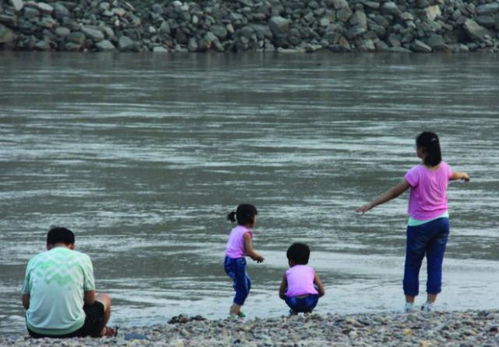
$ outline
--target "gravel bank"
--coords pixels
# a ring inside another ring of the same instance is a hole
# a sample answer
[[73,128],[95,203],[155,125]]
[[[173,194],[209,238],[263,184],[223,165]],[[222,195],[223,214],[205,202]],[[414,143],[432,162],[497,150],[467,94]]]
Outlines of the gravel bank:
[[324,50],[339,52],[359,51],[364,52],[459,52],[480,51],[497,52],[499,48],[499,0],[197,0],[193,1],[167,0],[85,0],[77,1],[55,0],[35,1],[13,0],[0,0],[0,50],[77,51],[201,52],[254,51],[309,52]]
[[323,316],[318,315],[285,317],[272,319],[247,319],[243,321],[219,320],[197,320],[140,328],[121,329],[116,338],[96,339],[87,338],[62,340],[50,339],[35,340],[27,337],[16,337],[0,336],[0,345],[31,346],[206,346],[324,346],[328,345],[343,346],[499,346],[499,311],[466,311],[464,312],[437,312],[425,313],[419,312],[407,314],[393,313],[342,315],[330,314]]

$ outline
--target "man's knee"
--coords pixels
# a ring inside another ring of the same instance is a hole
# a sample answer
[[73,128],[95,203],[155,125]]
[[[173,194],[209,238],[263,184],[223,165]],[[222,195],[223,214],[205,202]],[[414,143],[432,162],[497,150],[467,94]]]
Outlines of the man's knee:
[[110,309],[112,304],[112,300],[110,295],[109,294],[101,293],[102,294],[97,294],[95,299],[103,304],[104,307],[104,311],[109,311]]

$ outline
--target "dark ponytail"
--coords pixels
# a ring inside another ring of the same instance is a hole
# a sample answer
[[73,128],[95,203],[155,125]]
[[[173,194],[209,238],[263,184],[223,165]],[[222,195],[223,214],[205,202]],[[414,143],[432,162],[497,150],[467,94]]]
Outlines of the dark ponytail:
[[255,218],[254,218],[257,214],[258,213],[256,207],[250,204],[240,204],[235,211],[230,212],[227,216],[227,219],[232,222],[236,222],[236,219],[239,225],[244,225],[251,224],[254,222]]
[[416,140],[416,144],[417,148],[423,148],[426,155],[423,161],[426,166],[434,166],[438,165],[442,161],[441,150],[438,136],[432,132],[423,132],[417,136]]

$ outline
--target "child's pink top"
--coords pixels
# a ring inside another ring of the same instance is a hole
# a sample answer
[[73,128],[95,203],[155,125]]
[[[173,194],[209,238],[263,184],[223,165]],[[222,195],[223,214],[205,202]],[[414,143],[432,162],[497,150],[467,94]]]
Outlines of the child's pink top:
[[423,165],[418,165],[409,170],[404,177],[411,187],[408,208],[408,213],[410,217],[419,220],[429,220],[438,217],[448,210],[447,192],[448,182],[452,175],[452,171],[449,165],[442,160],[437,169],[431,170]]
[[294,265],[285,272],[287,283],[287,287],[286,296],[290,297],[313,294],[318,294],[318,290],[314,286],[315,270],[311,267],[307,265]]
[[246,252],[244,240],[244,234],[248,232],[252,237],[253,235],[250,229],[240,225],[238,225],[234,228],[233,228],[229,236],[228,242],[227,242],[225,255],[229,257],[234,259],[239,258],[243,258],[246,256]]

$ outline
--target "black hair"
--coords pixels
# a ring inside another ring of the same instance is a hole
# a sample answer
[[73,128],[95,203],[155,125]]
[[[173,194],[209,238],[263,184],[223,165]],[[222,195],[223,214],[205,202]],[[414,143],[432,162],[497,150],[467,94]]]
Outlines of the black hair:
[[235,211],[230,212],[226,218],[232,222],[236,222],[240,225],[244,225],[251,224],[255,221],[255,217],[258,213],[255,206],[250,204],[240,204]]
[[417,148],[424,148],[426,155],[423,161],[425,165],[430,166],[435,166],[439,164],[442,160],[441,150],[438,136],[434,132],[424,131],[417,136],[416,140],[416,144]]
[[74,233],[70,230],[66,228],[62,227],[51,227],[48,232],[47,235],[47,239],[46,243],[49,245],[54,245],[58,243],[63,243],[67,245],[76,243],[75,242],[75,238]]
[[288,259],[292,261],[296,264],[304,265],[308,263],[310,254],[310,249],[307,244],[301,243],[293,243],[288,249],[286,254]]

